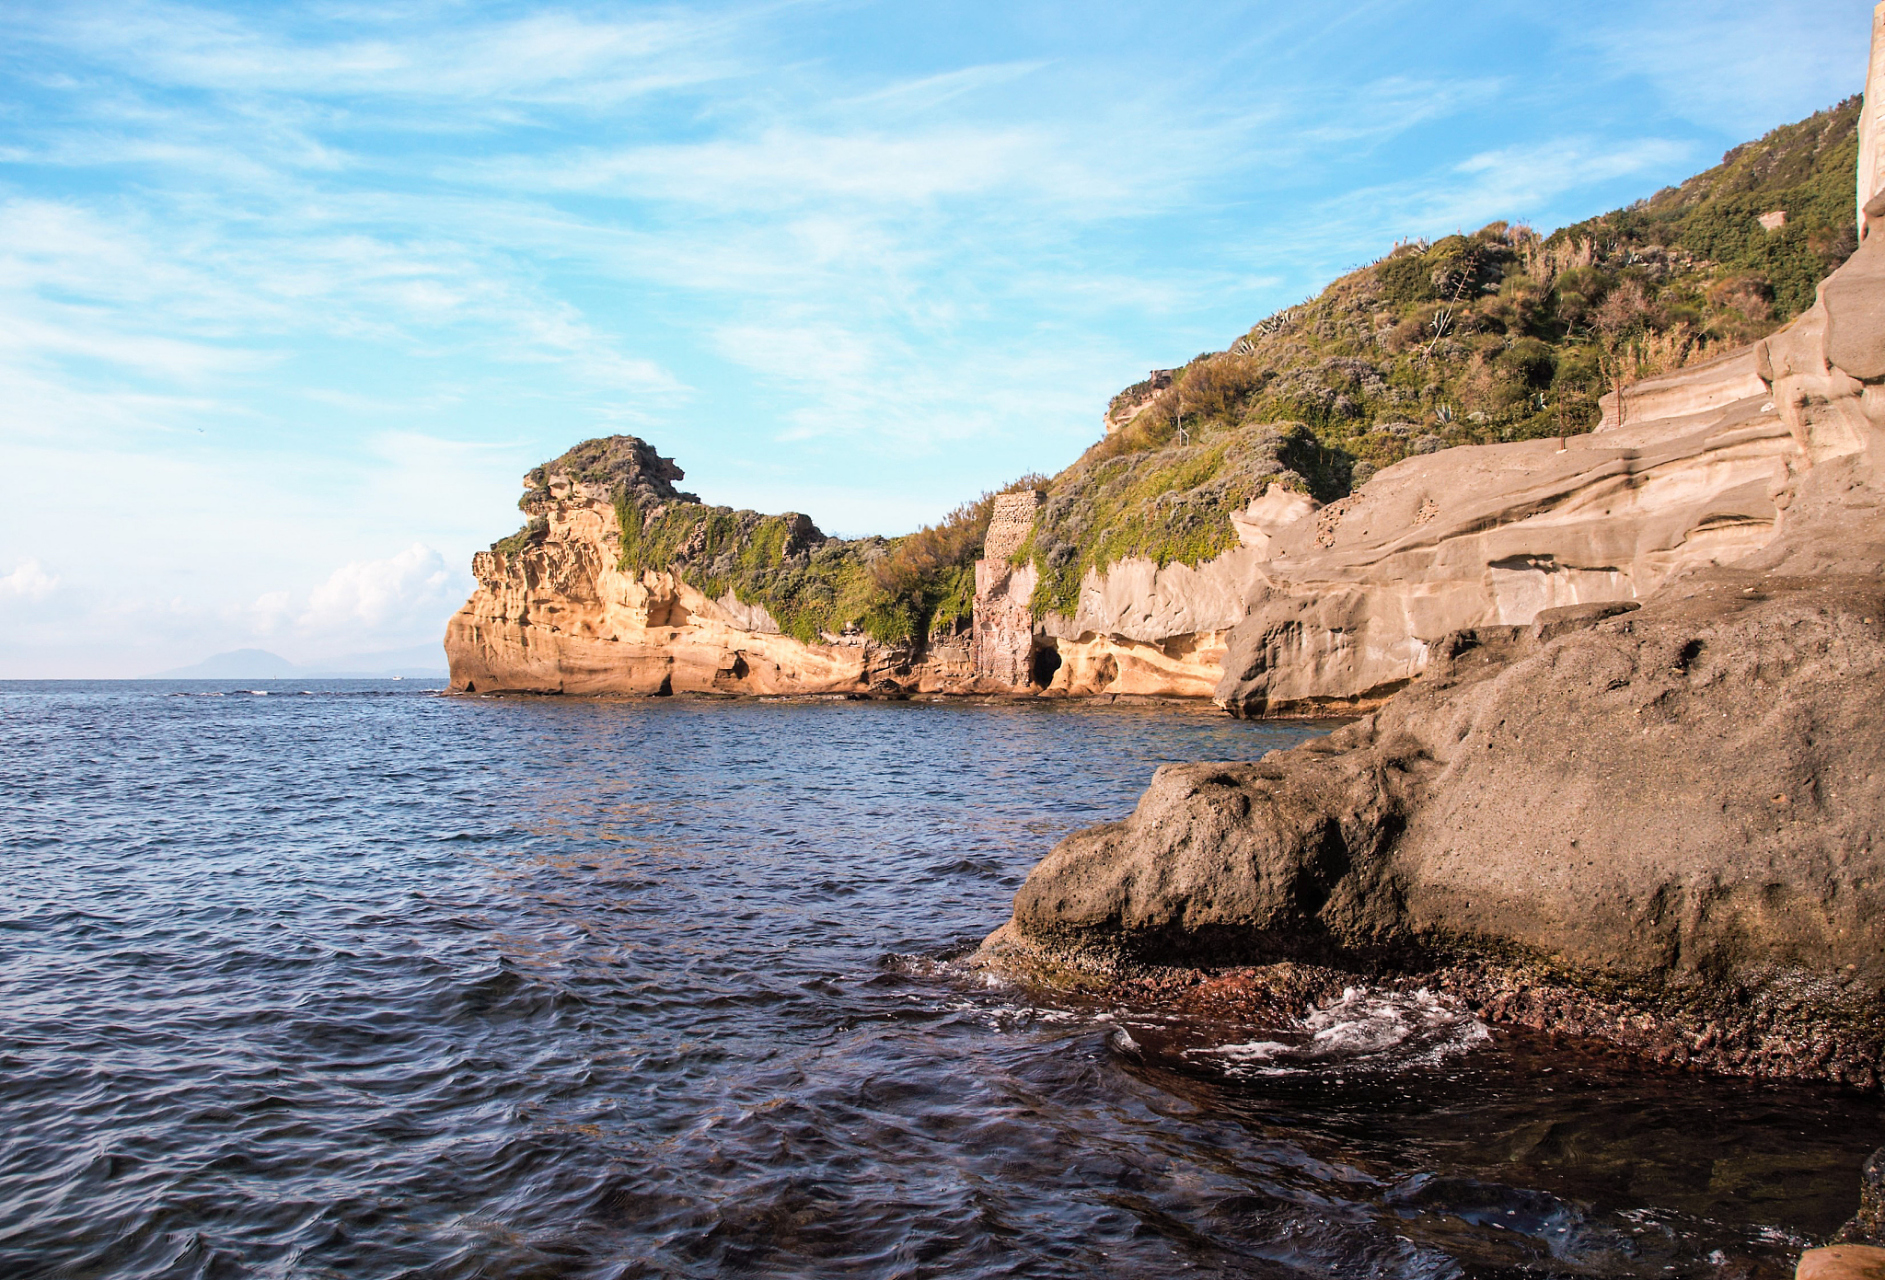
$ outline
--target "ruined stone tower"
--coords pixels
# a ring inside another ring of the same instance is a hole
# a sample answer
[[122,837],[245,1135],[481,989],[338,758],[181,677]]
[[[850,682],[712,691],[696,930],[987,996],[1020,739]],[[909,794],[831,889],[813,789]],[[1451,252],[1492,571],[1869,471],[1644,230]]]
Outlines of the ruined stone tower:
[[1033,622],[1030,601],[1037,576],[1032,566],[1011,567],[1007,561],[1031,535],[1042,497],[1033,490],[997,495],[982,558],[975,563],[976,591],[973,606],[973,661],[977,678],[1017,687],[1029,683],[1033,643]]

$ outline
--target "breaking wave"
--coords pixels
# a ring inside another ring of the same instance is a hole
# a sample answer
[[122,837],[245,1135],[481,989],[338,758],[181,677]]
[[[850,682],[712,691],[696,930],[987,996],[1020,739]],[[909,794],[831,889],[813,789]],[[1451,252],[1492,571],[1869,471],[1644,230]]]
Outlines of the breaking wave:
[[1426,990],[1396,992],[1350,987],[1337,1000],[1310,1013],[1295,1026],[1279,1030],[1274,1037],[1184,1050],[1184,1058],[1211,1064],[1233,1078],[1329,1070],[1334,1067],[1386,1070],[1432,1065],[1491,1041],[1487,1027],[1454,1000]]

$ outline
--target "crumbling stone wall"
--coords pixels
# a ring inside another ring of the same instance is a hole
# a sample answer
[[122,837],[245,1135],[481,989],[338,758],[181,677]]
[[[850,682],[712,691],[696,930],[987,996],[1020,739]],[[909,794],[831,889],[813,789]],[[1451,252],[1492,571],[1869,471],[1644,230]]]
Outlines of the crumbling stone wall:
[[996,565],[1005,565],[1008,560],[1025,542],[1032,531],[1042,498],[1038,491],[1024,490],[1019,492],[1002,494],[995,497],[993,516],[985,541],[983,556],[986,561]]
[[1038,576],[1032,566],[1010,567],[1008,560],[1030,536],[1042,498],[1038,491],[1026,490],[997,496],[982,559],[976,562],[976,587],[972,619],[972,657],[977,678],[1017,687],[1029,683],[1033,643],[1033,619],[1029,602]]

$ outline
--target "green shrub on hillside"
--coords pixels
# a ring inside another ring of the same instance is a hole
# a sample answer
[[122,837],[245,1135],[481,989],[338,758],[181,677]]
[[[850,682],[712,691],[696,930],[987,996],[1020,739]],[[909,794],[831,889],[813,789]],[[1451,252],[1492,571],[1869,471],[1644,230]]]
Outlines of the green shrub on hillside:
[[1084,574],[1129,557],[1144,557],[1162,566],[1175,561],[1197,565],[1237,544],[1228,513],[1260,495],[1271,482],[1326,498],[1348,490],[1350,460],[1324,450],[1311,431],[1299,424],[1226,426],[1206,418],[1179,439],[1176,429],[1158,421],[1138,422],[1104,441],[1052,482],[1029,540],[1014,555],[1017,562],[1033,562],[1041,574],[1031,603],[1035,612],[1073,613]]
[[[1071,612],[1082,573],[1130,555],[1196,564],[1235,544],[1229,513],[1273,479],[1327,500],[1403,457],[1460,444],[1511,441],[1585,432],[1597,423],[1600,395],[1639,379],[1719,354],[1769,333],[1812,303],[1815,285],[1853,251],[1852,185],[1859,101],[1854,99],[1729,152],[1720,166],[1637,204],[1540,237],[1526,228],[1496,222],[1472,234],[1398,246],[1388,256],[1335,281],[1317,297],[1262,322],[1225,352],[1205,354],[1172,373],[1168,387],[1143,382],[1114,398],[1114,408],[1149,396],[1147,407],[1052,481],[1035,535],[1021,552],[1041,573],[1035,608]],[[1759,217],[1779,210],[1786,224],[1766,230]]]
[[770,516],[689,502],[659,505],[644,511],[624,489],[617,494],[616,509],[622,532],[619,566],[624,572],[668,571],[712,599],[731,594],[743,604],[763,606],[785,633],[809,644],[854,628],[885,645],[911,646],[923,644],[932,634],[951,634],[967,626],[974,596],[974,561],[979,557],[992,514],[993,493],[956,509],[941,522],[900,538],[827,539],[801,514]]

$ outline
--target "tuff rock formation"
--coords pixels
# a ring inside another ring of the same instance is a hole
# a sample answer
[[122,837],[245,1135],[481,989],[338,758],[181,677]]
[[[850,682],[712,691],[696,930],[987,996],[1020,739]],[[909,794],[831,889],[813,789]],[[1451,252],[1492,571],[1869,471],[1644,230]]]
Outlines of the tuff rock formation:
[[[1598,430],[1561,439],[1416,452],[1325,507],[1308,498],[1303,458],[1282,459],[1287,426],[1246,421],[1205,442],[1084,460],[1066,472],[1044,506],[1032,492],[1007,494],[972,577],[973,616],[902,643],[879,643],[886,629],[771,616],[760,592],[731,589],[698,558],[668,563],[625,551],[621,521],[628,514],[630,542],[691,497],[672,488],[680,469],[628,436],[583,446],[527,481],[531,531],[476,559],[479,586],[447,637],[459,688],[552,692],[963,693],[1038,696],[1211,697],[1239,716],[1368,711],[1426,671],[1434,647],[1457,630],[1526,624],[1546,608],[1643,601],[1679,574],[1734,562],[1775,542],[1807,461],[1856,447],[1852,409],[1805,409],[1862,400],[1832,378],[1872,378],[1848,333],[1882,294],[1863,254],[1829,282],[1824,333],[1805,320],[1777,338],[1606,396]],[[1088,568],[1077,584],[1057,577],[1103,529],[1177,510],[1211,527],[1210,547],[1234,531],[1237,544],[1213,559],[1187,564],[1189,533],[1151,542],[1170,563],[1128,557]],[[1174,370],[1157,370],[1109,406],[1108,433],[1125,431],[1174,386]],[[1131,509],[1095,501],[1107,486],[1129,490],[1162,465],[1171,460],[1168,488],[1135,494]],[[824,540],[805,516],[788,516],[784,560]],[[1222,473],[1205,485],[1185,477],[1215,456]],[[1089,511],[1077,530],[1055,525],[1054,511]],[[1257,328],[1281,333],[1296,321],[1294,309]],[[1269,476],[1284,480],[1246,503]],[[1862,154],[1879,150],[1868,124]]]
[[[673,489],[682,469],[634,437],[613,437],[588,443],[525,477],[526,533],[473,558],[477,590],[449,623],[445,643],[455,689],[466,692],[669,695],[679,693],[768,695],[971,692],[980,689],[967,643],[940,638],[918,653],[907,647],[881,645],[860,632],[824,636],[810,645],[785,634],[763,606],[741,602],[731,591],[711,599],[670,571],[629,572],[621,568],[622,518],[643,521],[697,497]],[[806,517],[783,516],[792,542],[819,543],[824,538]]]
[[[1255,762],[1164,767],[1127,820],[1068,836],[1031,874],[979,962],[1023,971],[1123,973],[1144,966],[1318,966],[1450,990],[1492,1020],[1605,1038],[1659,1060],[1736,1073],[1826,1079],[1876,1089],[1885,1066],[1885,287],[1885,238],[1871,233],[1799,320],[1747,352],[1635,388],[1588,440],[1456,449],[1392,466],[1351,499],[1261,531],[1265,592],[1231,633],[1223,700],[1252,710],[1405,689],[1338,733]],[[1868,215],[1885,217],[1885,195],[1870,196]]]
[[1349,497],[1268,530],[1249,611],[1231,630],[1217,700],[1240,715],[1372,706],[1424,671],[1434,644],[1458,629],[1526,624],[1547,608],[1640,600],[1683,571],[1734,561],[1773,539],[1794,442],[1754,370],[1753,353],[1745,352],[1633,389],[1632,400],[1662,396],[1661,380],[1681,384],[1679,401],[1657,417],[1644,413],[1584,436],[1445,450],[1390,466]]

